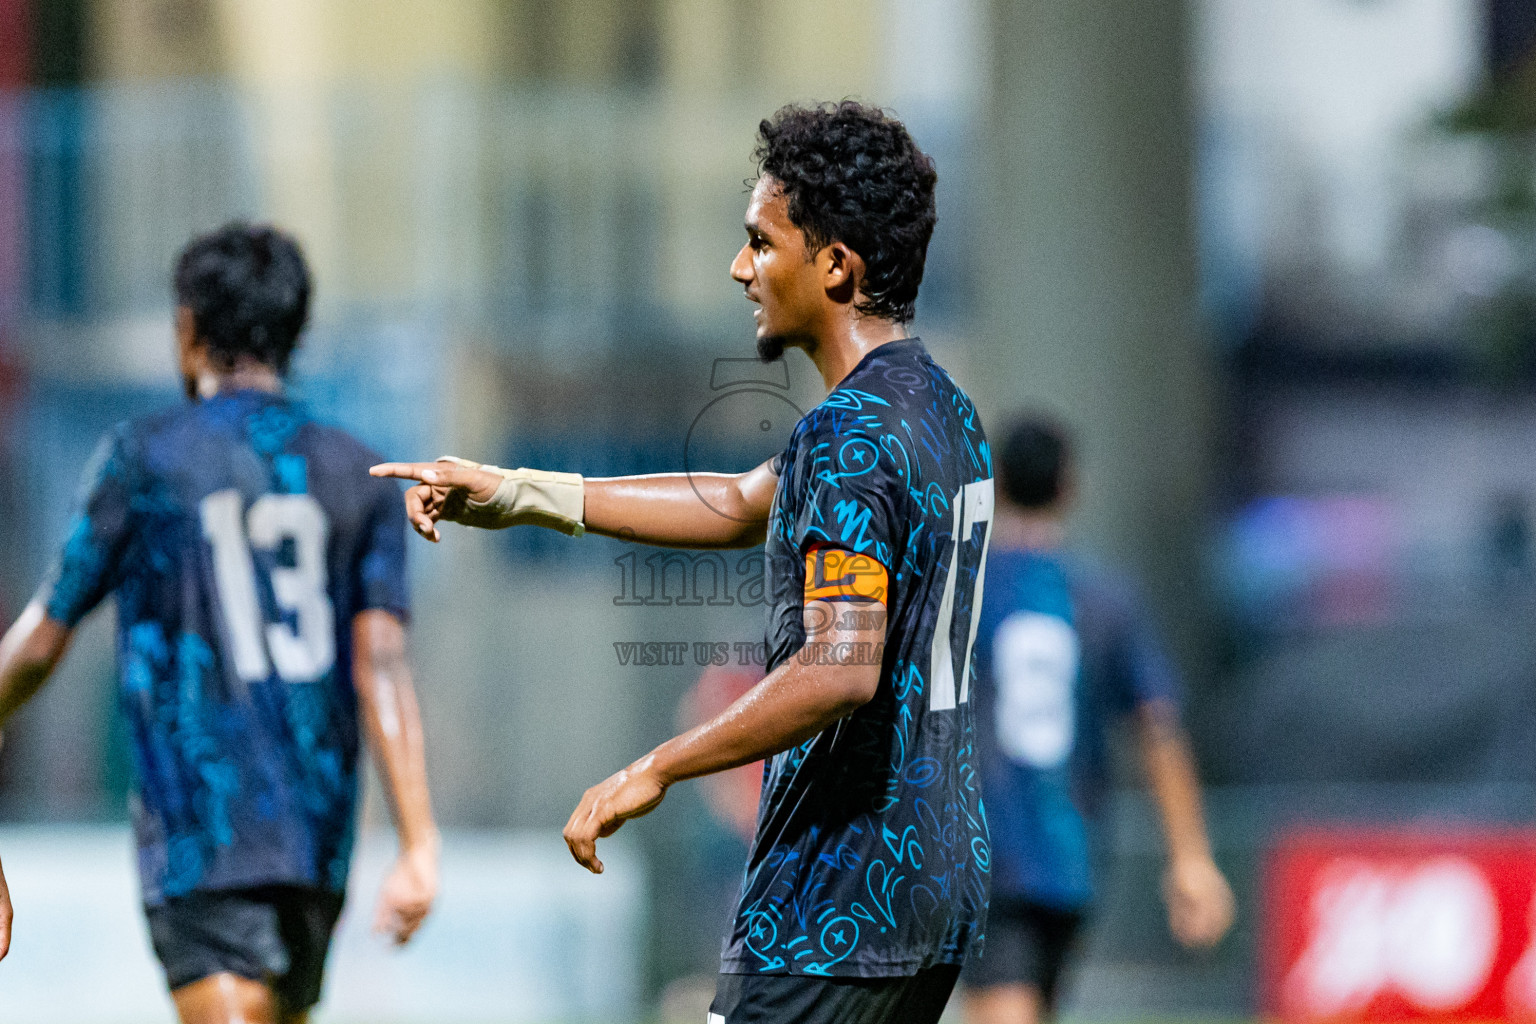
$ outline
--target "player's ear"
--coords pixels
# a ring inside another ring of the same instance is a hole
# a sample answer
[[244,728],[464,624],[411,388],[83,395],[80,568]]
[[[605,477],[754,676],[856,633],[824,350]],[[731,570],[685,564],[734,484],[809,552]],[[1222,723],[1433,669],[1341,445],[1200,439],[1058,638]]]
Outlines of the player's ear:
[[835,241],[824,248],[819,256],[823,269],[824,285],[830,297],[839,302],[852,302],[866,269],[861,257],[843,242]]
[[199,357],[199,345],[194,314],[188,306],[178,305],[175,315],[175,333],[177,341],[177,356],[178,366],[187,398],[195,400],[201,368]]
[[183,305],[177,305],[175,312],[175,332],[180,351],[185,354],[195,346],[197,339],[195,317],[191,308]]

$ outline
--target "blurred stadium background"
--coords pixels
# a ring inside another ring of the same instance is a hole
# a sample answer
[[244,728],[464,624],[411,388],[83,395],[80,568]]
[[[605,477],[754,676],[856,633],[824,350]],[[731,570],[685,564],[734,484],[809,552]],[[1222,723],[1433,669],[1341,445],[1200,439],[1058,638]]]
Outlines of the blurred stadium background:
[[[1213,956],[1181,954],[1167,936],[1158,895],[1159,839],[1131,776],[1111,816],[1110,892],[1068,1010],[1076,1020],[1249,1018],[1260,1009],[1265,859],[1305,825],[1465,834],[1536,819],[1536,7],[1523,0],[769,0],[0,0],[0,614],[16,614],[61,541],[79,470],[98,435],[113,421],[174,399],[169,266],[184,240],[233,216],[272,219],[298,234],[315,265],[319,305],[295,374],[304,400],[394,458],[465,454],[601,474],[677,467],[745,469],[781,444],[797,412],[820,398],[808,365],[790,359],[787,379],[749,364],[748,311],[725,269],[737,246],[756,121],[784,102],[853,96],[893,107],[940,164],[940,216],[916,329],[992,416],[1027,405],[1055,410],[1082,432],[1086,467],[1078,542],[1138,574],[1184,667],[1219,858],[1240,892],[1240,927]],[[595,881],[571,868],[557,833],[583,788],[658,741],[731,679],[706,678],[693,646],[762,639],[752,561],[668,559],[618,542],[513,533],[414,546],[415,648],[437,810],[449,831],[444,903],[419,949],[392,959],[360,934],[382,848],[365,844],[323,1021],[698,1020],[744,851],[736,789],[690,785],[617,843],[616,870]],[[108,612],[83,634],[59,680],[19,718],[0,749],[0,841],[19,907],[16,951],[0,971],[0,1020],[133,1023],[168,1018],[129,887],[125,757],[113,706]],[[672,642],[677,657],[643,658],[632,642]]]

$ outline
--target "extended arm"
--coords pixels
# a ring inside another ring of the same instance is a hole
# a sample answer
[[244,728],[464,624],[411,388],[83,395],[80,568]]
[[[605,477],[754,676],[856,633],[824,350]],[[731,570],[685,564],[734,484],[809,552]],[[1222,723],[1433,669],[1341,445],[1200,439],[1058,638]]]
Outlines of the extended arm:
[[[554,486],[581,490],[570,502],[582,506],[581,522],[586,531],[643,543],[682,548],[751,547],[763,541],[777,480],[770,463],[741,474],[683,473],[584,479],[571,475]],[[373,475],[420,481],[406,492],[407,511],[414,529],[429,540],[439,540],[438,520],[487,524],[487,519],[470,513],[508,495],[507,477],[466,464],[438,463],[390,463],[372,468]],[[538,515],[537,504],[529,503],[529,522],[551,525]],[[504,517],[494,525],[510,525],[517,519]]]
[[1218,942],[1230,927],[1234,916],[1234,900],[1228,883],[1213,860],[1205,824],[1198,780],[1193,757],[1175,711],[1165,701],[1152,701],[1139,706],[1136,722],[1142,762],[1161,818],[1170,863],[1164,883],[1171,930],[1182,945],[1206,948]]
[[586,480],[586,523],[588,531],[642,543],[683,548],[747,548],[763,542],[777,480],[768,462],[742,474],[692,473],[592,479]]
[[868,702],[877,691],[885,628],[885,608],[879,604],[812,601],[805,606],[807,640],[801,654],[781,665],[715,719],[668,741],[602,783],[587,790],[565,828],[565,838],[576,861],[597,874],[603,870],[595,848],[596,840],[613,834],[628,819],[644,815],[660,803],[671,783],[721,771],[766,758],[808,740]]
[[66,651],[71,635],[70,628],[48,617],[41,603],[34,601],[25,608],[22,614],[0,641],[0,727],[43,686]]
[[439,840],[433,818],[426,776],[423,731],[406,653],[405,628],[392,613],[370,609],[353,619],[354,679],[362,722],[384,787],[397,830],[400,848],[398,859],[382,890],[375,925],[377,931],[391,935],[398,945],[407,942],[429,913],[437,891]]

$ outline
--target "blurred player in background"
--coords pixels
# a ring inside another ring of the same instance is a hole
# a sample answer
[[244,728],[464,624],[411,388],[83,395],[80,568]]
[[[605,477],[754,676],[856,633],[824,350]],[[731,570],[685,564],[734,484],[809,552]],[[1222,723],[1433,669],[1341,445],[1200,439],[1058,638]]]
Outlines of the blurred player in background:
[[311,280],[298,246],[276,230],[235,223],[190,243],[174,271],[180,367],[189,403],[120,425],[106,437],[87,476],[82,509],[52,575],[0,644],[0,726],[42,686],[60,659],[78,622],[110,593],[117,597],[120,700],[132,742],[135,788],[132,803],[148,927],[182,1021],[191,1024],[302,1022],[319,996],[325,957],[342,904],[354,835],[360,719],[380,767],[402,845],[378,905],[377,926],[403,944],[431,908],[437,886],[438,840],[428,798],[421,729],[406,653],[405,522],[397,486],[366,478],[376,455],[342,431],[316,423],[284,396],[284,375],[307,318]]
[[983,780],[993,851],[993,884],[986,950],[964,969],[969,1024],[1028,1024],[1051,1017],[1064,964],[1094,899],[1089,832],[1107,781],[1109,729],[1123,716],[1134,717],[1144,768],[1161,817],[1170,860],[1164,883],[1171,930],[1180,943],[1194,947],[1213,946],[1229,928],[1235,911],[1230,888],[1211,857],[1193,759],[1180,725],[1177,682],[1141,607],[1125,586],[1064,552],[1065,522],[1073,497],[1073,464],[1067,435],[1048,420],[1027,417],[1009,425],[997,453],[998,510],[977,640],[977,709]]
[[748,1021],[922,1024],[939,1019],[969,948],[980,940],[987,882],[987,839],[972,762],[971,641],[992,500],[991,464],[978,417],[969,399],[908,332],[935,217],[933,166],[897,120],[848,102],[817,108],[786,108],[760,126],[759,169],[746,217],[747,240],[730,270],[755,305],[758,354],[771,361],[793,346],[807,352],[831,393],[798,423],[783,454],[743,474],[668,474],[600,480],[530,470],[488,471],[471,463],[390,465],[376,471],[426,482],[407,494],[417,530],[435,540],[439,518],[490,527],[530,522],[677,548],[747,547],[766,541],[767,676],[719,716],[669,741],[586,793],[566,826],[566,840],[579,863],[600,872],[595,841],[657,806],[671,784],[767,758],[756,834],[710,1020],[732,1023]]

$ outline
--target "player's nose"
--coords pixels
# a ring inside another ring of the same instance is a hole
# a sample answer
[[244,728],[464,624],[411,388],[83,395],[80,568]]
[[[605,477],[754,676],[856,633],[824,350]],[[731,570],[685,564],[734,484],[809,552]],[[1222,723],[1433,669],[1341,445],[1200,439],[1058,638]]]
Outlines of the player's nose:
[[739,283],[746,285],[753,281],[754,274],[749,245],[743,245],[732,262],[730,269],[730,276]]

